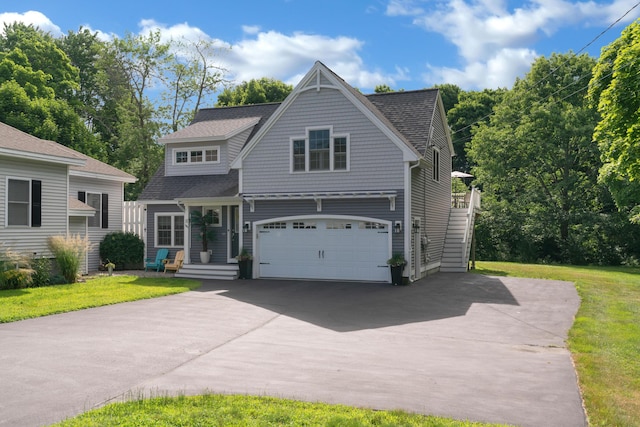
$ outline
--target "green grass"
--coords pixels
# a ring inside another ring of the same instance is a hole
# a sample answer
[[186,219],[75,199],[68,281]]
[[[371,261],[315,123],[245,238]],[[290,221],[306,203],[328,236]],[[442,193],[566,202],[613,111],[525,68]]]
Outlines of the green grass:
[[426,416],[399,411],[376,411],[345,406],[303,402],[284,399],[238,395],[204,395],[188,397],[182,396],[176,398],[162,397],[150,399],[141,399],[123,403],[111,404],[55,425],[64,427],[80,426],[85,427],[128,426],[244,426],[325,426],[346,427],[369,426],[387,426],[464,427],[497,425],[451,420],[438,417]]
[[144,278],[133,276],[100,276],[86,280],[86,282],[67,285],[59,285],[47,287],[0,291],[0,323],[4,323],[94,307],[162,296],[179,293],[194,289],[200,286],[200,282],[186,279],[166,278]]
[[569,333],[569,346],[578,374],[580,387],[591,426],[640,426],[640,268],[530,265],[490,262],[478,262],[475,272],[481,274],[550,279],[574,282],[582,301],[573,326]]

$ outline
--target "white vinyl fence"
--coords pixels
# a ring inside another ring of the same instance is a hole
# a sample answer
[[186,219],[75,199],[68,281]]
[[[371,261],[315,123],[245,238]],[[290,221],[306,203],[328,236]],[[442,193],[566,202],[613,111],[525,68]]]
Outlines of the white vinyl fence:
[[145,217],[146,212],[143,204],[136,201],[125,201],[123,204],[123,232],[132,232],[137,235],[146,242],[145,235]]

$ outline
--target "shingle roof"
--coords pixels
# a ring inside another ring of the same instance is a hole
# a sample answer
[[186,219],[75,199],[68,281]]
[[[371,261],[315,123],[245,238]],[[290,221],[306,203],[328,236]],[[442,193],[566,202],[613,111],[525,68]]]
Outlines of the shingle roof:
[[[70,171],[76,171],[82,174],[99,175],[104,178],[112,177],[127,182],[133,182],[137,179],[129,174],[107,164],[55,142],[38,138],[15,128],[4,123],[0,122],[0,149],[4,149],[9,150],[19,155],[23,154],[27,157],[31,155],[45,156],[39,160],[47,161],[46,157],[49,156],[55,157],[63,160],[67,158],[72,165]],[[77,164],[84,162],[82,165]]]
[[208,108],[199,110],[190,126],[203,122],[232,120],[260,117],[259,121],[248,138],[249,141],[253,136],[264,124],[282,103],[267,103],[265,104],[258,104],[238,106]]
[[258,115],[253,117],[246,117],[232,118],[216,120],[195,122],[188,126],[164,137],[160,139],[160,142],[175,142],[197,138],[221,138],[228,139],[239,131],[247,128],[253,124],[257,123],[261,117]]
[[154,176],[152,177],[147,185],[140,195],[138,200],[167,200],[197,198],[222,197],[232,197],[238,194],[238,170],[230,170],[228,174],[220,175],[173,176],[164,176],[164,166],[161,166]]
[[0,148],[32,154],[51,156],[73,160],[84,160],[83,155],[69,148],[55,142],[38,138],[4,123],[0,122]]
[[417,150],[424,156],[430,133],[434,108],[436,107],[438,95],[438,89],[427,89],[423,90],[366,95],[366,97]]

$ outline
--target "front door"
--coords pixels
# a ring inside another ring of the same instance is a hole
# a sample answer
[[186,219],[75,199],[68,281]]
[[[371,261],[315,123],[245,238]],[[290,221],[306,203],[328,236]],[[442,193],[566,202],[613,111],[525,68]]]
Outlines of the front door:
[[235,260],[237,255],[239,254],[239,240],[240,236],[239,221],[239,206],[229,206],[229,216],[228,214],[229,222],[228,232],[229,240],[228,244],[229,248],[229,261]]

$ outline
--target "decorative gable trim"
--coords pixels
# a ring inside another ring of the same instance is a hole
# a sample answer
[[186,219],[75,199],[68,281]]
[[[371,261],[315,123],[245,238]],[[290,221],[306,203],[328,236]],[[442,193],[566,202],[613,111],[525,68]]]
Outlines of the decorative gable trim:
[[[403,161],[418,161],[421,157],[419,152],[395,132],[385,123],[348,88],[346,83],[340,79],[323,64],[317,61],[311,69],[256,134],[243,149],[229,167],[233,169],[241,169],[243,159],[247,157],[264,136],[298,97],[302,93],[311,90],[319,91],[324,88],[338,90],[403,152]],[[330,84],[323,84],[323,76]]]

